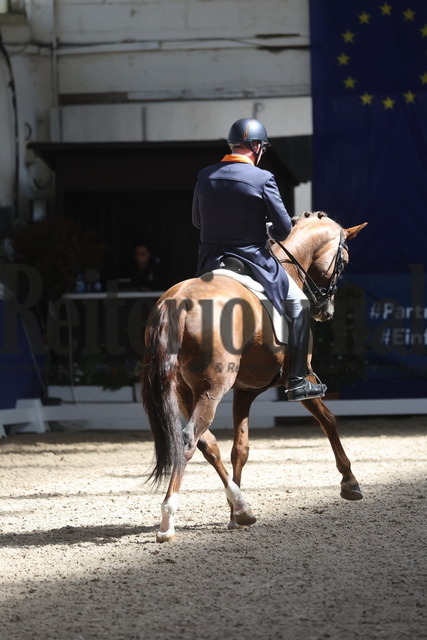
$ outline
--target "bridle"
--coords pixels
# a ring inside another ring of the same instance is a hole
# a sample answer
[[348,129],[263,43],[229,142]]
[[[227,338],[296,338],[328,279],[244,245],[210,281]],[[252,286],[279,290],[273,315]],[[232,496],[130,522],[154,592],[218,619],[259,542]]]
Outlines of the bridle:
[[[327,287],[319,287],[299,262],[286,248],[281,242],[272,239],[282,250],[296,267],[302,277],[303,283],[303,290],[310,302],[312,309],[318,311],[326,305],[336,293],[338,280],[345,267],[345,263],[342,255],[343,249],[348,250],[345,238],[344,232],[341,228],[340,234],[340,238],[337,250],[326,270],[323,273],[320,279],[321,281],[333,266],[332,271]],[[276,258],[270,248],[270,251],[277,261],[282,265],[288,260]]]

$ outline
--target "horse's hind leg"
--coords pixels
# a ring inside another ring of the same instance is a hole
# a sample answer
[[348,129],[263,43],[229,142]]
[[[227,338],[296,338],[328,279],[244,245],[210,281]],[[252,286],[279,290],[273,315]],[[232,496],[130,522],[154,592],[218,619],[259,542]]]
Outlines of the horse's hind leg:
[[167,492],[161,506],[161,521],[159,529],[156,535],[156,542],[162,543],[170,541],[175,538],[175,515],[178,505],[178,494],[182,481],[183,475],[174,470],[172,473]]
[[340,440],[337,430],[337,422],[335,417],[326,406],[321,399],[312,399],[303,401],[304,406],[312,413],[319,423],[323,431],[328,438],[334,454],[338,471],[342,474],[341,489],[341,497],[350,500],[361,500],[363,497],[359,484],[351,470],[351,464],[345,452]]
[[[175,515],[178,505],[178,494],[182,481],[183,475],[173,470],[165,497],[161,505],[161,522],[160,527],[156,535],[156,541],[161,543],[170,541],[175,538]],[[186,419],[190,419],[192,404],[192,391],[185,383],[178,372],[177,379],[177,398],[180,410]]]
[[[199,440],[198,446],[205,458],[215,469],[223,482],[228,501],[231,507],[232,513],[238,513],[241,525],[248,525],[253,524],[256,520],[250,507],[243,496],[238,485],[230,479],[229,475],[222,461],[220,451],[215,437],[208,429]],[[228,524],[229,529],[242,528],[237,525],[234,517]]]
[[[178,506],[178,495],[182,482],[185,469],[179,473],[175,468],[172,472],[167,492],[161,506],[161,515],[162,515],[160,527],[156,535],[156,541],[161,543],[175,539],[175,516]],[[186,465],[192,457],[196,448],[195,443],[194,446],[186,449]]]
[[[183,446],[185,450],[186,465],[192,457],[200,438],[213,422],[217,406],[225,392],[220,389],[216,392],[210,390],[209,392],[203,391],[199,393],[193,392],[197,399],[191,411],[191,416],[183,430]],[[172,473],[167,492],[161,507],[162,518],[159,530],[156,536],[156,542],[164,542],[172,540],[175,536],[175,515],[178,504],[178,495],[182,482],[184,471],[180,472],[174,469]],[[185,387],[181,388],[178,383],[179,406],[187,418],[190,412],[190,395]]]

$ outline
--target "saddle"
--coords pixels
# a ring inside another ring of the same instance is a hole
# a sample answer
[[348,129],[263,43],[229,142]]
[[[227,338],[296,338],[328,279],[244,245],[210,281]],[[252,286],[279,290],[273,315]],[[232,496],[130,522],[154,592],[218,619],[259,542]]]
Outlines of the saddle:
[[252,277],[252,272],[249,266],[237,257],[231,256],[224,256],[220,263],[220,268],[223,269],[229,270],[242,275],[246,275]]
[[286,317],[281,315],[267,297],[263,286],[253,278],[252,272],[248,266],[241,260],[233,256],[225,256],[221,261],[220,268],[207,273],[202,276],[207,278],[217,275],[228,277],[237,281],[243,285],[259,298],[270,318],[277,342],[281,344],[288,344],[288,326]]

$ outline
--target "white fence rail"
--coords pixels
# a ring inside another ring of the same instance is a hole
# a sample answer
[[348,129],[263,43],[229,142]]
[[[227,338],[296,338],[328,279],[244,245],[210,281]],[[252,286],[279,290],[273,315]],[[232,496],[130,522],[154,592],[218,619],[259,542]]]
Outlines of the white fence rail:
[[[127,391],[121,394],[123,401],[117,401],[114,393],[107,396],[110,400],[90,401],[90,396],[86,394],[86,401],[66,402],[56,405],[43,405],[39,399],[24,399],[18,401],[15,409],[0,410],[0,436],[6,436],[6,429],[10,434],[30,432],[41,433],[50,429],[49,423],[63,423],[66,429],[67,425],[75,429],[120,429],[149,430],[148,420],[139,400],[129,401],[133,393]],[[357,416],[418,415],[427,414],[427,398],[407,399],[336,400],[326,400],[327,407],[337,416]],[[251,410],[251,427],[274,427],[276,418],[308,417],[310,415],[301,403],[277,400],[277,391],[273,389],[261,395],[254,403]],[[230,392],[218,407],[213,428],[232,428],[232,409],[231,402],[232,396]],[[70,399],[69,395],[65,392],[66,398]],[[56,395],[53,389],[52,396]]]

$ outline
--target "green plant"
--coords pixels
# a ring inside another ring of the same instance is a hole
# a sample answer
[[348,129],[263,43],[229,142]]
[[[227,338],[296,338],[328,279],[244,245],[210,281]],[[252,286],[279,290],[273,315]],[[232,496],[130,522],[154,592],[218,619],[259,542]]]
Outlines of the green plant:
[[359,287],[348,285],[339,288],[335,298],[335,314],[333,319],[324,323],[314,322],[312,326],[314,344],[312,364],[313,369],[327,386],[329,392],[338,392],[344,387],[364,379],[366,366],[365,303],[363,290]]
[[89,269],[99,269],[106,254],[106,247],[101,244],[97,235],[82,228],[71,219],[59,217],[41,221],[33,224],[15,229],[12,235],[12,239],[15,255],[15,262],[23,263],[32,267],[39,273],[43,281],[43,296],[46,302],[55,300],[66,292],[73,290],[77,276],[81,273],[85,273]]
[[[92,386],[99,386],[105,389],[114,390],[137,383],[140,379],[141,371],[141,364],[140,360],[125,358],[121,359],[111,360],[107,354],[101,354],[96,356],[91,356],[81,357],[78,361],[73,362],[72,371],[72,383],[75,385]],[[50,367],[49,374],[49,384],[65,385],[69,385],[71,381],[69,368],[63,364]]]
[[[49,349],[48,326],[59,321],[52,310],[52,303],[65,293],[74,290],[76,279],[80,273],[85,273],[90,269],[99,270],[107,250],[99,241],[97,235],[83,229],[71,219],[60,217],[41,221],[30,225],[15,227],[10,236],[12,243],[15,263],[22,263],[34,269],[42,279],[43,286],[40,298],[33,309],[40,323],[40,328],[45,340],[46,348],[44,371],[46,389],[49,382],[49,373],[53,365],[54,356]],[[25,299],[33,284],[22,276],[16,284],[16,297]]]

